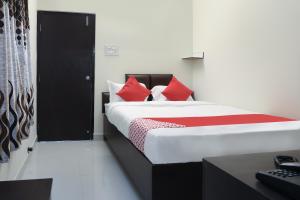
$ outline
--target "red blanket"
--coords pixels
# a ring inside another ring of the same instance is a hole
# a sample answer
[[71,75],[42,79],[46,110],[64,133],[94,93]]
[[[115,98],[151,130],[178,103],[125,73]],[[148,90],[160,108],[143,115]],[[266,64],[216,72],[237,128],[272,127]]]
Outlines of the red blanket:
[[169,118],[145,118],[161,122],[174,123],[174,124],[183,125],[187,127],[207,126],[222,125],[244,124],[261,123],[279,122],[292,121],[296,121],[291,119],[286,118],[273,116],[269,115],[259,114],[245,114],[243,115],[232,115],[220,116],[198,117],[191,117]]

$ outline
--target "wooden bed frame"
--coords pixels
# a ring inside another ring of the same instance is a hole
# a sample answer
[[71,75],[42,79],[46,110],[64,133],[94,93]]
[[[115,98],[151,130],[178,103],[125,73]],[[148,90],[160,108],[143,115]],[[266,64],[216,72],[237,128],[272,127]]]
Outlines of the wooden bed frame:
[[[104,139],[127,174],[143,199],[148,200],[202,200],[202,162],[171,164],[153,164],[145,157],[143,153],[138,150],[114,125],[109,122],[105,114],[105,104],[109,102],[109,93],[106,92],[102,94],[104,126]],[[151,88],[157,85],[168,85],[173,75],[171,74],[132,74],[141,82],[145,84],[147,88]],[[126,74],[126,81],[130,75]]]

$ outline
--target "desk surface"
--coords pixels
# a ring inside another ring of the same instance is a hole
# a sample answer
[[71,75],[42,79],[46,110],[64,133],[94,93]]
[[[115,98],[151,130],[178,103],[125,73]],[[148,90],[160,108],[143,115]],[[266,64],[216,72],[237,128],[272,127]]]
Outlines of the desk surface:
[[52,179],[39,179],[37,180],[31,180],[9,181],[1,181],[0,184],[0,195],[1,193],[0,199],[11,200],[21,200],[19,199],[26,200],[49,200],[51,197]]
[[285,197],[279,193],[266,186],[260,182],[255,178],[256,171],[263,171],[272,169],[276,169],[273,160],[274,156],[279,155],[286,155],[293,156],[300,159],[300,150],[296,151],[276,152],[272,153],[252,154],[248,155],[228,156],[224,157],[206,158],[204,162],[207,162],[213,165],[239,181],[244,184],[245,184],[264,196],[273,200],[286,200],[290,198]]

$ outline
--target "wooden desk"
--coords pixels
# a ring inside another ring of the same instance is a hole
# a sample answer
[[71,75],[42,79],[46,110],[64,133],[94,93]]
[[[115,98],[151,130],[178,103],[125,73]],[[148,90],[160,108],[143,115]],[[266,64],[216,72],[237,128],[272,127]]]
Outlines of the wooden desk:
[[51,198],[52,179],[41,179],[37,180],[32,180],[10,181],[1,181],[0,184],[0,199],[7,200],[50,200]]
[[210,158],[203,159],[203,178],[204,184],[203,188],[204,190],[203,199],[206,200],[290,200],[290,199],[261,183],[255,177],[255,172],[260,171],[275,169],[275,166],[273,160],[274,156],[279,155],[287,155],[296,157],[300,160],[300,151],[289,151],[287,152],[281,152],[257,154],[233,156]]

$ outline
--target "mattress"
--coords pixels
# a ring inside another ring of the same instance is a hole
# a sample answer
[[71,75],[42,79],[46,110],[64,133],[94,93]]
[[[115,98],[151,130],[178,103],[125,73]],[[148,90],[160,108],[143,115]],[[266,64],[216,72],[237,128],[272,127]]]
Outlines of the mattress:
[[[291,121],[287,122],[283,122],[263,123],[208,126],[179,128],[163,128],[153,129],[149,131],[145,138],[144,151],[145,156],[154,164],[162,164],[200,162],[205,157],[230,155],[265,152],[282,151],[300,149],[300,121]],[[200,101],[188,102],[174,102],[167,101],[163,102],[118,102],[106,104],[106,114],[110,122],[115,125],[120,132],[126,137],[129,138],[129,126],[132,121],[139,118],[183,117],[195,117],[218,116],[232,115],[253,114],[261,114],[237,108],[215,104],[213,103]]]

